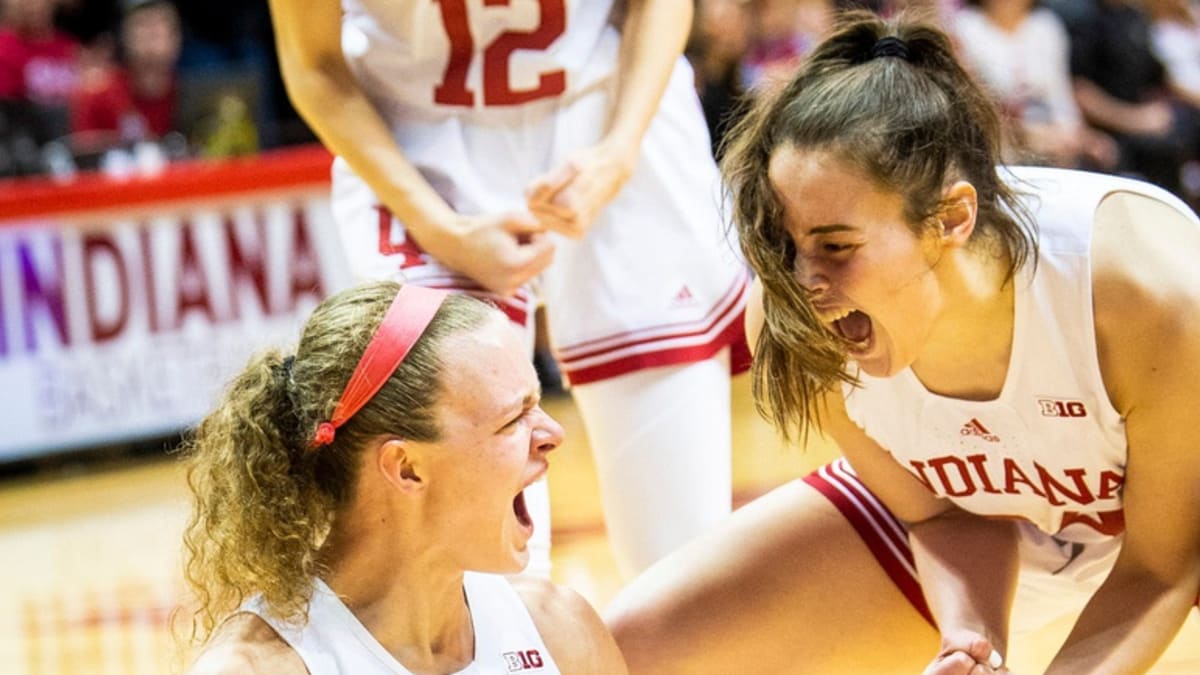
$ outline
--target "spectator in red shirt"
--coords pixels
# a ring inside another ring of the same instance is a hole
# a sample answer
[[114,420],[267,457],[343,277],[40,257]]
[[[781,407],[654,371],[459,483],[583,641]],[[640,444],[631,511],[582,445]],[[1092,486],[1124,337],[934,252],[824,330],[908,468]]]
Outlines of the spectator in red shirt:
[[0,100],[6,123],[5,138],[25,133],[39,144],[62,135],[67,129],[67,105],[77,79],[79,44],[75,39],[57,30],[54,24],[55,0],[0,0]]
[[177,65],[181,44],[180,22],[176,8],[169,0],[136,0],[128,4],[121,22],[119,40],[120,64],[84,78],[74,97],[72,112],[73,143],[77,152],[95,150],[100,146],[160,139],[176,128],[177,96]]

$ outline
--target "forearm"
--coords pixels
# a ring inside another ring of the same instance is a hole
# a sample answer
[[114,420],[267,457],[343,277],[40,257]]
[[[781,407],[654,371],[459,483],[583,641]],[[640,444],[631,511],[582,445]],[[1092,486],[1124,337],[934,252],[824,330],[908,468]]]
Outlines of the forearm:
[[1193,86],[1185,86],[1174,80],[1169,81],[1170,90],[1174,95],[1185,103],[1195,108],[1200,109],[1200,88]]
[[1119,567],[1114,569],[1086,606],[1067,639],[1048,669],[1046,673],[1119,673],[1144,672],[1150,668],[1166,648],[1185,620],[1196,599],[1199,584],[1194,579],[1189,583],[1168,583],[1146,574],[1123,570]]
[[1130,121],[1138,116],[1138,105],[1125,102],[1110,95],[1099,87],[1087,80],[1076,79],[1074,83],[1075,97],[1082,113],[1091,122],[1102,128],[1122,133],[1131,133],[1136,131]]
[[324,145],[347,162],[412,234],[429,249],[432,241],[452,235],[448,228],[455,222],[455,212],[404,155],[381,116],[357,85],[344,63],[326,63],[303,69],[284,69],[284,75],[289,95],[298,111]]
[[643,1],[631,0],[623,25],[616,96],[613,107],[613,117],[604,141],[635,152],[659,106],[659,102],[678,59],[682,53],[692,24],[693,6],[691,0],[665,0]]
[[954,509],[936,517],[910,526],[910,540],[925,597],[943,635],[959,631],[971,631],[987,637],[996,649],[1004,653],[1007,647],[1008,620],[1018,573],[1017,532],[1012,522],[988,519]]

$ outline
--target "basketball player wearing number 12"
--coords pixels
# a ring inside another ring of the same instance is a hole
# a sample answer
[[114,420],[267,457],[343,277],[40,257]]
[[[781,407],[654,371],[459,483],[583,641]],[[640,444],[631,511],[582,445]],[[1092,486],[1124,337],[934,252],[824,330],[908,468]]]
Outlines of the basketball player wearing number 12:
[[[622,572],[633,574],[720,519],[730,508],[729,373],[742,365],[742,319],[748,274],[726,239],[719,208],[720,185],[688,64],[680,57],[691,23],[691,0],[633,1],[618,7],[610,0],[270,0],[282,68],[290,97],[306,121],[334,154],[332,207],[352,268],[359,278],[390,278],[489,297],[532,337],[532,312],[544,301],[553,346],[583,417],[597,463],[609,537]],[[532,550],[531,573],[548,572],[548,552]],[[548,546],[549,526],[542,516],[532,547]]]

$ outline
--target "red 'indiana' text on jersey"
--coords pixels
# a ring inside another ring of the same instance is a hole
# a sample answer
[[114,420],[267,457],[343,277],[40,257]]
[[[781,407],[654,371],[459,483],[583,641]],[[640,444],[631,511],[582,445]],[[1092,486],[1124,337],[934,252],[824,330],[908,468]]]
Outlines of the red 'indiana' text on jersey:
[[[1024,469],[1019,462],[1010,457],[993,457],[980,453],[965,456],[947,455],[909,462],[913,472],[929,490],[939,495],[954,498],[970,497],[980,492],[998,495],[1036,495],[1056,507],[1074,504],[1085,507],[1094,503],[1118,498],[1125,477],[1116,471],[1104,470],[1090,476],[1086,468],[1071,468],[1052,471],[1033,460],[1031,470]],[[1118,511],[1089,514],[1066,511],[1061,527],[1080,521],[1105,534],[1116,535],[1123,531],[1123,519]]]

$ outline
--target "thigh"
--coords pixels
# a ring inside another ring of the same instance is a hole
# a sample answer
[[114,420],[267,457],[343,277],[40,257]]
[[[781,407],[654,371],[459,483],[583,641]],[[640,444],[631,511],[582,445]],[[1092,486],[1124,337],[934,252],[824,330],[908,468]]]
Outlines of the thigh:
[[606,616],[633,673],[861,673],[919,673],[937,652],[939,636],[896,588],[849,523],[827,499],[802,481],[794,481],[738,510],[722,526],[683,547],[630,584],[612,603]]
[[648,369],[572,389],[588,435],[595,460],[604,506],[605,523],[614,555],[624,577],[632,576],[690,539],[718,525],[731,510],[730,411],[730,380],[727,353],[722,352],[719,357],[685,365]]

